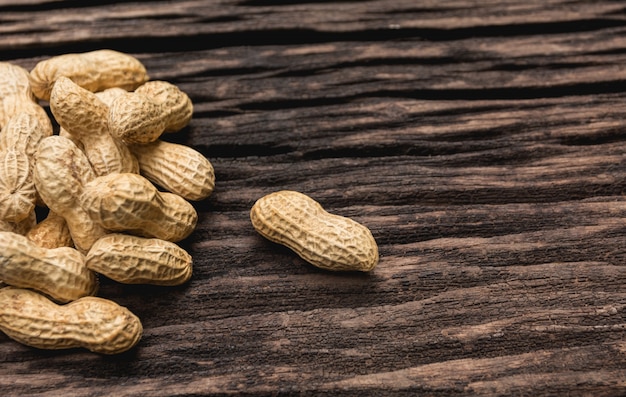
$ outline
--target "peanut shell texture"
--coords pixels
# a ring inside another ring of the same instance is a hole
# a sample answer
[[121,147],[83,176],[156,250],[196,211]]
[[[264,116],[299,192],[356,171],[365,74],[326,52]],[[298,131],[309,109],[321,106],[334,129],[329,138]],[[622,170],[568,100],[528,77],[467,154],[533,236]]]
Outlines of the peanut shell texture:
[[50,249],[38,246],[26,237],[12,232],[0,232],[0,278],[8,284],[17,287],[35,289],[59,302],[69,302],[85,296],[94,295],[98,288],[98,281],[95,273],[87,268],[84,255],[71,247],[62,247]]
[[128,91],[133,90],[150,79],[144,66],[140,61],[131,55],[108,49],[87,52],[66,54],[55,56],[40,62],[31,70],[29,78],[32,91],[37,98],[48,101],[53,85],[60,76],[68,77],[80,86],[92,92],[97,92],[113,87],[119,87]]
[[114,232],[103,237],[94,244],[87,255],[86,262],[88,268],[118,282],[126,284],[145,284],[169,286],[173,286],[182,284],[189,280],[192,274],[192,257],[183,249],[174,243],[165,240],[154,238],[147,238]]
[[302,193],[284,190],[269,194],[256,201],[250,212],[251,221],[256,231],[269,240],[290,248],[302,258],[316,267],[333,271],[371,271],[377,264],[379,260],[378,247],[369,229],[349,218],[328,213],[316,201]]
[[35,348],[56,350],[60,349],[83,348],[102,354],[118,354],[133,348],[141,339],[143,328],[139,318],[127,309],[110,300],[97,297],[85,297],[64,305],[59,305],[42,295],[30,290],[11,287],[0,288],[0,330],[13,340]]

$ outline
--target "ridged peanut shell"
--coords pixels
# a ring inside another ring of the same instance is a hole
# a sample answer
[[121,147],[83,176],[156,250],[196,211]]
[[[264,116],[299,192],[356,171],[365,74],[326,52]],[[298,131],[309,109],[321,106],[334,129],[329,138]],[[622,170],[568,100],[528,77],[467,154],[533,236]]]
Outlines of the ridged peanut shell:
[[129,93],[115,98],[110,106],[108,120],[111,134],[116,138],[128,144],[153,142],[161,136],[165,129],[168,116],[168,112],[164,107],[145,95],[134,93]]
[[100,135],[108,131],[107,115],[108,111],[107,105],[103,102],[93,93],[81,87],[67,77],[60,77],[55,83],[51,91],[50,104],[51,111],[59,125],[75,136],[80,137],[93,134]]
[[0,98],[0,128],[7,124],[11,117],[19,113],[27,113],[36,117],[46,132],[46,136],[49,136],[53,134],[53,130],[52,123],[48,115],[42,106],[28,99],[15,96],[11,97]]
[[[41,140],[46,137],[52,135],[52,130],[44,127],[37,116],[26,112],[20,112],[11,117],[0,133],[0,151],[10,149],[24,154],[27,156],[29,164],[29,175],[24,183],[28,185],[33,184],[34,190],[34,183],[32,179],[33,168],[35,160],[35,154]],[[35,194],[35,205],[44,206],[38,194]],[[2,206],[2,200],[0,200],[0,206]]]
[[37,245],[44,248],[72,247],[74,246],[70,232],[66,222],[64,218],[52,211],[49,211],[48,216],[34,226],[25,234],[28,239]]
[[127,91],[121,88],[117,87],[113,87],[100,91],[99,91],[94,94],[108,107],[110,107],[113,101],[118,97],[127,93]]
[[139,318],[126,308],[112,301],[97,297],[85,297],[64,305],[58,305],[42,295],[29,290],[10,287],[0,288],[0,328],[8,337],[22,344],[41,349],[59,349],[84,348],[96,353],[107,354],[117,354],[127,351],[137,344],[142,336],[143,328]]
[[0,149],[12,149],[26,154],[32,161],[39,143],[43,138],[52,135],[52,131],[46,129],[35,115],[25,112],[21,112],[12,116],[0,132]]
[[6,62],[0,62],[0,128],[4,128],[10,118],[19,113],[24,112],[34,115],[39,121],[41,125],[45,130],[47,135],[52,135],[52,124],[45,110],[37,103],[30,86],[29,79],[29,72],[25,69],[17,65]]
[[84,184],[94,179],[95,175],[84,153],[69,139],[59,136],[53,136],[42,139],[36,155],[36,162],[33,176],[37,190],[43,201],[50,209],[63,217],[66,221],[76,248],[85,254],[94,242],[107,232],[102,226],[92,220],[79,204],[78,199],[82,193]]
[[0,231],[14,232],[18,234],[23,235],[27,234],[37,223],[36,212],[32,211],[24,220],[17,222],[11,222],[0,219]]
[[116,281],[127,284],[147,284],[169,286],[179,285],[188,281],[192,273],[192,257],[183,249],[174,243],[160,239],[152,238],[146,238],[124,234],[115,233],[104,236],[93,245],[86,257],[87,267],[92,270]]
[[0,232],[0,278],[7,284],[17,287],[35,289],[60,302],[69,302],[84,296],[94,295],[97,290],[98,284],[95,273],[87,268],[84,255],[72,248],[64,247],[49,249],[40,247],[24,236],[10,232]]
[[30,162],[28,156],[24,153],[11,149],[0,151],[0,219],[11,222],[19,222],[27,218],[34,209],[37,196],[30,166]]
[[197,213],[192,205],[180,196],[165,192],[159,192],[153,184],[141,175],[129,173],[112,174],[99,177],[86,184],[79,200],[82,207],[93,220],[105,228],[112,231],[127,231],[133,234],[149,237],[153,237],[174,242],[184,239],[194,230],[197,222]]
[[31,89],[29,79],[29,72],[21,66],[6,62],[0,62],[0,100],[7,97],[19,96],[34,101],[35,97]]
[[30,71],[30,82],[34,95],[38,98],[49,101],[52,88],[56,80],[62,76],[70,78],[78,85],[92,92],[100,91],[112,87],[119,87],[128,91],[131,91],[150,79],[143,64],[133,56],[113,50],[105,49],[88,52],[59,55],[40,62]]
[[55,83],[51,93],[50,102],[50,109],[61,127],[72,136],[72,140],[80,142],[80,146],[88,159],[96,175],[103,175],[116,172],[138,172],[138,163],[126,145],[114,138],[109,132],[108,115],[109,107],[99,99],[97,95],[81,87],[68,78],[60,77]]
[[379,258],[377,245],[369,229],[353,220],[342,216],[331,214],[324,210],[321,205],[311,198],[301,193],[293,191],[279,191],[265,196],[256,201],[251,210],[250,215],[253,226],[258,233],[271,241],[287,246],[308,262],[317,267],[333,271],[370,271],[377,265]]
[[156,80],[147,82],[136,89],[134,93],[142,94],[150,98],[157,103],[162,105],[167,113],[165,124],[164,132],[177,132],[186,126],[192,118],[193,112],[193,105],[189,97],[175,85],[165,81]]
[[131,145],[131,151],[136,157],[139,163],[140,173],[152,182],[172,193],[179,195],[188,200],[202,200],[210,196],[215,186],[215,178],[214,169],[210,161],[199,152],[187,146],[158,140],[155,142],[143,145]]

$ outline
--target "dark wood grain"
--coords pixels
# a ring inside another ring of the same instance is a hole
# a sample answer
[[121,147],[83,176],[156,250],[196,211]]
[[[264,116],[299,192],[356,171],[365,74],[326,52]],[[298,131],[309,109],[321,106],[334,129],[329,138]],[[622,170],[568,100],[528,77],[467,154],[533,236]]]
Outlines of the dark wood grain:
[[[619,1],[357,1],[152,1],[146,2],[0,1],[0,59],[31,68],[40,60],[59,54],[109,48],[132,53],[145,64],[151,77],[177,83],[192,99],[196,110],[190,126],[167,139],[193,146],[209,158],[216,169],[216,190],[209,199],[195,204],[201,218],[196,231],[181,244],[194,256],[194,277],[185,287],[123,286],[102,278],[100,294],[127,306],[142,319],[146,333],[136,349],[119,356],[104,357],[79,350],[42,351],[22,346],[0,334],[0,395],[140,396],[261,395],[526,395],[613,396],[626,395],[626,181],[626,5]],[[315,269],[289,251],[258,236],[249,222],[249,209],[258,197],[279,189],[299,190],[318,200],[330,212],[348,216],[368,226],[378,242],[382,261],[371,274],[335,274]]]

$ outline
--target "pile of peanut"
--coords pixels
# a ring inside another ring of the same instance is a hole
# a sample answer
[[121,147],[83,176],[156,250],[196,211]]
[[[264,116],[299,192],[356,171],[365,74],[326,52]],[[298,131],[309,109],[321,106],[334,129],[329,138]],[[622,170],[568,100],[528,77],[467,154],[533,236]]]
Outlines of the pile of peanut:
[[[9,286],[0,289],[0,330],[14,340],[36,348],[53,349],[80,347],[104,354],[115,354],[128,350],[140,340],[143,329],[139,318],[127,309],[108,299],[97,297],[99,274],[121,283],[174,286],[185,283],[192,275],[192,257],[176,243],[190,235],[197,223],[197,214],[191,202],[207,198],[213,191],[215,180],[213,166],[202,154],[189,147],[160,140],[161,134],[179,131],[189,123],[194,109],[189,97],[176,86],[165,81],[150,81],[145,68],[136,58],[110,49],[78,54],[66,54],[39,62],[30,72],[16,65],[0,61],[0,280]],[[49,102],[51,112],[60,127],[57,135],[53,131],[53,124],[40,102]],[[37,220],[36,206],[48,208],[46,219]]]
[[[174,85],[164,81],[150,81],[144,66],[135,58],[111,49],[78,54],[66,54],[41,61],[30,72],[13,64],[0,62],[0,281],[8,285],[0,289],[0,330],[17,342],[43,349],[60,349],[80,347],[103,354],[122,353],[137,344],[144,330],[139,318],[127,309],[110,300],[97,296],[99,274],[118,282],[130,284],[179,285],[188,281],[192,273],[192,257],[176,243],[190,236],[197,223],[197,214],[191,202],[206,199],[214,189],[215,177],[212,165],[202,154],[189,147],[160,140],[161,134],[180,131],[189,123],[194,109],[189,97]],[[377,245],[369,229],[353,220],[326,212],[319,203],[299,192],[283,190],[262,197],[251,207],[250,218],[254,229],[266,239],[286,246],[312,265],[330,271],[370,271],[377,265],[379,258]],[[57,134],[40,101],[49,102],[50,110],[60,128]],[[37,221],[36,206],[48,208],[47,217]]]

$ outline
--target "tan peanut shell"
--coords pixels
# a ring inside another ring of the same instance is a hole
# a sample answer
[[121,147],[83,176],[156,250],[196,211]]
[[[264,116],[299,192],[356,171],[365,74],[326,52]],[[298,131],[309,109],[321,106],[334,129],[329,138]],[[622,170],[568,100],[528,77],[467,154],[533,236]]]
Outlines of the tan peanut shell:
[[97,95],[79,86],[67,77],[60,77],[55,83],[51,93],[50,102],[50,108],[60,126],[76,140],[80,142],[80,146],[85,153],[96,175],[103,175],[116,172],[138,172],[138,164],[136,159],[130,152],[127,146],[117,140],[109,133],[108,115],[109,107],[99,99]]
[[140,319],[127,309],[110,300],[96,297],[84,297],[65,305],[56,304],[42,295],[29,290],[10,287],[0,288],[0,328],[8,337],[22,344],[41,349],[65,349],[82,347],[96,353],[107,354],[117,354],[128,350],[137,344],[142,335],[143,329]]
[[26,218],[40,200],[36,192],[32,176],[35,153],[40,141],[51,133],[44,128],[36,116],[25,112],[20,112],[10,118],[0,133],[0,162],[2,170],[0,174],[0,218],[12,222],[18,222]]
[[32,211],[27,218],[21,221],[17,222],[11,222],[0,219],[0,231],[13,232],[22,235],[26,234],[36,225],[37,221],[36,216],[36,212]]
[[[109,108],[113,100],[119,96],[127,93],[127,91],[121,88],[117,87],[112,87],[95,93],[96,97],[102,101]],[[83,149],[83,145],[80,141],[61,126],[59,130],[59,135],[67,138],[73,141],[79,148]],[[108,122],[107,127],[108,129]],[[107,115],[108,118],[108,112]]]
[[132,91],[149,79],[144,66],[138,59],[127,54],[107,49],[88,52],[59,55],[40,62],[30,71],[30,82],[32,90],[36,97],[45,100],[49,100],[52,88],[56,80],[60,77],[68,77],[80,86],[92,92],[100,91],[112,87],[119,87],[128,91]]
[[60,127],[58,135],[70,140],[71,141],[82,151],[84,152],[83,143],[82,145],[81,141],[62,127]]
[[75,246],[81,253],[86,253],[94,242],[108,232],[102,226],[92,220],[85,210],[79,205],[79,197],[82,193],[84,184],[94,179],[95,175],[84,153],[69,139],[55,135],[43,139],[40,143],[36,156],[36,162],[33,176],[37,190],[44,202],[50,209],[63,217],[66,221]]
[[46,131],[46,135],[52,135],[52,124],[45,110],[37,103],[36,99],[31,90],[28,71],[20,66],[5,62],[0,62],[0,128],[4,128],[10,118],[19,113],[28,113],[34,115],[39,121],[42,127]]
[[113,101],[118,97],[127,93],[127,91],[121,88],[117,87],[112,87],[101,91],[95,92],[96,97],[102,101],[108,107],[110,107]]
[[11,222],[19,222],[27,218],[34,210],[37,196],[31,170],[29,158],[26,154],[12,149],[0,151],[0,219]]
[[215,184],[214,168],[207,158],[193,148],[183,145],[158,140],[152,143],[141,145],[131,145],[131,151],[136,157],[139,163],[140,173],[152,182],[172,193],[179,195],[188,200],[202,200],[210,196],[213,191]]
[[192,258],[186,251],[174,243],[160,239],[152,238],[146,238],[124,234],[115,233],[104,236],[93,245],[86,257],[87,267],[92,270],[116,281],[127,284],[147,284],[169,286],[179,285],[188,281],[192,273]]
[[165,192],[159,192],[151,182],[141,175],[129,173],[111,174],[99,177],[86,184],[80,197],[80,204],[86,213],[96,222],[106,229],[113,231],[125,231],[147,237],[153,237],[174,242],[184,239],[194,230],[197,222],[197,214],[193,206],[180,196]]
[[33,114],[25,112],[19,112],[11,117],[0,132],[0,149],[13,149],[26,154],[31,160],[33,159],[39,143],[43,138],[52,135],[52,131],[47,129],[42,125],[40,120]]
[[[96,97],[102,101],[109,108],[111,104],[116,97],[121,95],[127,93],[127,91],[121,88],[117,87],[112,87],[95,93]],[[61,126],[59,130],[59,135],[67,138],[73,141],[77,146],[83,150],[83,145],[81,141],[76,137],[71,134]],[[134,169],[130,172],[137,172]],[[134,162],[134,159],[129,160]],[[108,122],[107,127],[108,129]]]
[[136,89],[134,93],[129,93],[125,95],[121,95],[114,99],[110,106],[109,116],[110,130],[112,135],[129,144],[137,143],[142,144],[153,142],[159,138],[164,132],[174,132],[178,131],[187,125],[192,117],[193,111],[193,104],[188,96],[173,84],[163,81],[149,81]]
[[108,120],[111,134],[118,139],[128,144],[153,142],[161,136],[166,127],[168,113],[163,106],[152,99],[144,95],[136,93],[127,93],[116,98],[110,106]]
[[37,246],[26,237],[12,232],[0,232],[0,278],[7,284],[17,287],[35,289],[60,302],[68,302],[84,296],[93,295],[97,291],[98,285],[95,273],[87,268],[84,256],[75,249],[67,247],[48,249]]
[[31,89],[29,79],[29,72],[21,66],[5,62],[0,62],[0,99],[17,96],[30,100],[34,102],[35,98]]
[[149,81],[138,87],[134,93],[142,94],[150,98],[155,102],[161,105],[166,113],[165,122],[165,127],[164,132],[177,132],[186,126],[192,118],[193,112],[193,105],[187,94],[182,91],[175,85],[165,81],[157,80]]
[[369,229],[351,219],[326,212],[320,204],[304,194],[293,191],[279,191],[265,196],[256,201],[250,212],[251,221],[256,231],[269,240],[286,246],[310,263],[319,268],[335,271],[370,271],[377,265],[379,258],[377,245]]
[[34,226],[25,234],[28,239],[37,245],[44,248],[72,247],[74,246],[68,226],[64,218],[52,211],[49,211],[48,216]]

